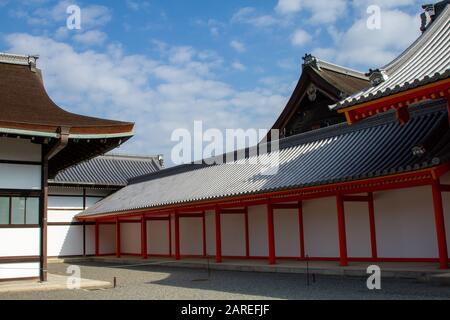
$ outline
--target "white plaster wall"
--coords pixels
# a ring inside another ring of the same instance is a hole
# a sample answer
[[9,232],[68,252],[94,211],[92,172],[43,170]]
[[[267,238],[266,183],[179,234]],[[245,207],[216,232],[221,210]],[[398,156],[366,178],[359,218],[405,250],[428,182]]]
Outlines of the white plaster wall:
[[48,239],[47,252],[48,256],[52,257],[59,256],[68,256],[83,255],[83,227],[79,225],[73,225],[71,226],[48,226]]
[[147,254],[164,255],[169,255],[169,221],[157,220],[153,220],[151,221],[147,221]]
[[206,211],[205,213],[206,235],[206,243],[207,255],[214,256],[215,256],[216,250],[216,238],[215,229],[215,212],[213,211]]
[[39,262],[28,262],[26,263],[14,263],[0,264],[0,279],[24,278],[35,277],[39,276]]
[[116,252],[116,247],[115,228],[115,224],[102,224],[100,225],[99,226],[99,248],[100,254],[112,254]]
[[305,254],[311,257],[339,257],[338,231],[337,218],[336,200],[333,196],[328,198],[326,198],[304,201],[303,204],[303,210],[305,246]]
[[250,256],[259,257],[264,257],[268,256],[268,248],[267,225],[267,208],[264,204],[260,206],[254,206],[248,207],[249,229]]
[[40,253],[39,245],[40,241],[39,228],[0,228],[0,257],[30,256],[38,256]]
[[245,256],[245,219],[244,214],[221,214],[221,230],[222,256]]
[[26,189],[41,190],[41,165],[28,165],[16,164],[0,163],[0,189]]
[[94,255],[95,253],[95,226],[93,225],[87,225],[86,228],[86,238],[85,242],[86,250],[86,255]]
[[431,186],[413,188],[396,190],[391,190],[383,192],[375,193],[375,215],[377,238],[378,253],[379,257],[398,258],[437,258],[437,242],[436,238]]
[[32,143],[27,139],[20,139],[12,138],[0,137],[0,160],[7,160],[26,161],[41,162],[41,145]]
[[180,251],[182,255],[201,255],[203,254],[202,222],[202,218],[198,217],[190,217],[188,218],[180,218],[179,222],[180,230]]
[[[442,198],[444,211],[444,215],[446,231],[446,235],[448,254],[450,257],[450,192],[443,192],[442,194]],[[445,174],[445,175],[441,177],[441,183],[444,184],[450,185],[450,172]]]
[[298,216],[298,209],[274,209],[274,219],[275,241],[275,252],[277,257],[299,257],[300,255],[299,223]]
[[83,208],[83,200],[82,196],[78,197],[79,196],[55,196],[49,195],[48,200],[48,208],[51,209],[77,209],[82,210]]
[[121,244],[121,252],[131,254],[141,254],[141,240],[140,233],[141,235],[140,227],[140,223],[121,223],[120,226],[121,238],[120,236]]
[[347,251],[348,257],[371,257],[370,223],[369,217],[368,204],[367,202],[344,202],[347,243]]
[[70,222],[74,220],[75,215],[82,211],[78,210],[53,210],[49,209],[48,212],[48,222]]

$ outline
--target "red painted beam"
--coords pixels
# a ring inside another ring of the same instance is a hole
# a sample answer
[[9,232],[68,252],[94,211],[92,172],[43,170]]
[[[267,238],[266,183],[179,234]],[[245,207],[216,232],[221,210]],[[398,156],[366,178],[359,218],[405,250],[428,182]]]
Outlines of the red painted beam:
[[340,265],[343,266],[347,266],[348,264],[347,248],[346,239],[345,213],[344,208],[344,204],[343,200],[342,195],[338,194],[336,197],[337,210],[338,214],[338,225],[339,237],[340,259]]
[[445,224],[443,207],[442,202],[442,197],[440,187],[439,180],[435,180],[432,184],[432,189],[434,209],[437,240],[439,256],[440,269],[448,269],[448,254],[446,236]]
[[202,214],[202,237],[203,243],[202,241],[203,247],[203,257],[206,257],[207,255],[206,237],[206,214],[204,211]]
[[371,246],[372,258],[376,259],[378,257],[377,250],[376,229],[375,219],[375,215],[374,202],[373,193],[369,193],[368,197],[369,199],[368,203],[369,219],[370,230]]
[[441,192],[450,192],[450,185],[447,185],[441,184],[440,187]]
[[116,243],[116,257],[118,257],[119,258],[121,254],[121,249],[120,244],[121,240],[120,236],[120,222],[117,216],[115,223]]
[[98,256],[100,255],[99,242],[99,223],[97,220],[95,223],[95,255]]
[[169,256],[172,256],[172,221],[171,216],[169,216],[168,225],[168,229],[169,251]]
[[177,210],[175,213],[175,258],[176,260],[180,260],[181,256],[180,251],[180,238],[179,219],[179,215]]
[[221,241],[221,225],[220,208],[217,206],[215,209],[215,215],[216,243],[216,262],[218,263],[222,262],[222,258]]
[[144,215],[142,215],[141,220],[141,255],[143,259],[147,259],[148,255],[147,250],[147,221]]
[[245,207],[244,220],[245,218],[245,252],[246,258],[249,258],[250,254],[250,250],[249,233],[249,224],[248,211],[248,207]]
[[275,250],[275,242],[274,225],[274,221],[273,208],[271,203],[267,203],[267,216],[268,236],[268,244],[269,260],[269,264],[274,264],[276,263]]
[[305,258],[305,254],[304,237],[304,232],[303,213],[303,206],[302,201],[299,201],[298,204],[298,213],[299,231],[300,251],[300,258],[303,259]]

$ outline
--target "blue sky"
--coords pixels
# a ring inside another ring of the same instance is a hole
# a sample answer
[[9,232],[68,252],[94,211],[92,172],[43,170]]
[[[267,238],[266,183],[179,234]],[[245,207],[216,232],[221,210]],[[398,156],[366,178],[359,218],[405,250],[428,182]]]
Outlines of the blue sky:
[[[179,127],[192,130],[194,120],[203,120],[205,128],[269,128],[279,115],[291,93],[301,71],[301,56],[310,52],[323,59],[364,71],[387,63],[409,45],[419,34],[420,1],[414,0],[230,0],[226,1],[206,0],[148,0],[100,1],[0,0],[0,51],[40,55],[38,66],[43,69],[45,84],[52,98],[61,106],[70,111],[96,116],[136,122],[136,136],[117,151],[141,154],[164,154],[170,166],[170,151],[175,143],[170,141],[171,132]],[[66,26],[66,7],[76,3],[81,9],[81,30],[68,30]],[[381,10],[381,30],[369,30],[366,26],[367,6],[377,4]]]

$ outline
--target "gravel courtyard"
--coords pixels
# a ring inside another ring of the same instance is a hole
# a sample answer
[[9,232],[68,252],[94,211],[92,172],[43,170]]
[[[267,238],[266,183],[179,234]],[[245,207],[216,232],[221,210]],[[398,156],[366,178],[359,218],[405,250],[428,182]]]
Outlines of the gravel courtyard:
[[[307,286],[306,276],[297,274],[252,273],[242,272],[220,271],[211,270],[209,280],[207,270],[170,267],[165,267],[154,265],[129,267],[125,268],[111,264],[84,262],[80,265],[82,278],[111,281],[116,277],[117,281],[117,288],[97,290],[70,290],[26,293],[0,294],[0,300],[11,299],[161,299],[333,299],[450,299],[450,288],[406,279],[382,279],[382,290],[370,291],[366,288],[366,280],[361,278],[345,278],[330,276],[316,276],[315,282]],[[65,274],[68,264],[49,264],[49,272],[56,274]]]

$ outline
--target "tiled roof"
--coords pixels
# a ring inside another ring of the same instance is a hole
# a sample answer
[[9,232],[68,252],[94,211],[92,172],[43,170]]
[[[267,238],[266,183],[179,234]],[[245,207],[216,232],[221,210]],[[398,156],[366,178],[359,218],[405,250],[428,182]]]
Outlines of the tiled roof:
[[[224,164],[210,165],[186,165],[170,168],[159,172],[135,179],[127,186],[80,214],[81,216],[103,214],[179,204],[230,197],[321,185],[381,176],[435,166],[450,159],[450,134],[446,104],[443,100],[435,102],[427,102],[427,108],[411,107],[411,120],[403,126],[396,120],[394,112],[390,111],[373,117],[351,126],[345,123],[289,137],[280,141],[279,151],[275,151],[279,156],[279,172],[273,175],[261,175],[263,163],[251,164],[242,160]],[[419,146],[425,150],[423,154],[412,152]]]
[[97,157],[81,163],[59,172],[54,179],[49,181],[49,183],[58,185],[65,184],[90,185],[103,186],[116,186],[121,187],[127,185],[127,180],[140,176],[156,172],[162,169],[162,164],[160,160],[160,156],[145,157],[141,156],[119,155],[110,154]]
[[386,66],[380,69],[387,77],[385,81],[353,95],[330,107],[338,109],[345,108],[411,89],[441,80],[450,77],[450,5],[447,5],[445,9],[418,39],[398,57]]

